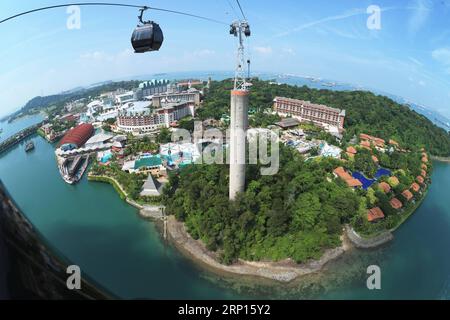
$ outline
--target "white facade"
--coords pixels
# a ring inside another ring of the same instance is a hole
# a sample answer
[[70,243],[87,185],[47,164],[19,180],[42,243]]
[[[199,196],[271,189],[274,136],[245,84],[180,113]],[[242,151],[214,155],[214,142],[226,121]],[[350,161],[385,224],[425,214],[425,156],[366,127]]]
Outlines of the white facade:
[[119,113],[117,120],[117,126],[119,130],[129,133],[143,133],[154,132],[162,128],[169,128],[172,123],[187,116],[194,116],[194,105],[191,103],[181,103],[179,104],[169,104],[152,112],[129,112],[127,111]]

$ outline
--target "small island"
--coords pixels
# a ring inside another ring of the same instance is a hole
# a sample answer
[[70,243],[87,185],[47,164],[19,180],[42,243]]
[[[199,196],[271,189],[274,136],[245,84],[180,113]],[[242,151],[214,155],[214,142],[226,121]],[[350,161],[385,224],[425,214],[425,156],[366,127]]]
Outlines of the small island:
[[[394,231],[411,216],[427,194],[432,168],[431,158],[450,155],[450,135],[426,118],[386,97],[363,91],[340,91],[322,90],[286,85],[254,78],[252,82],[249,113],[249,128],[278,129],[280,142],[280,169],[274,177],[260,175],[261,164],[247,165],[245,190],[231,202],[228,197],[229,169],[227,165],[208,165],[195,163],[204,145],[198,146],[192,141],[183,143],[171,141],[171,134],[180,128],[194,132],[195,121],[201,122],[203,128],[213,128],[224,132],[230,125],[229,91],[233,86],[232,80],[214,81],[182,81],[181,87],[175,89],[166,81],[112,83],[87,92],[53,97],[45,109],[49,118],[39,132],[52,143],[71,131],[78,121],[92,123],[98,133],[93,138],[97,150],[89,169],[88,180],[111,183],[122,199],[139,209],[141,217],[162,220],[165,234],[183,252],[214,270],[238,274],[261,276],[279,281],[290,281],[302,275],[318,271],[329,261],[336,258],[352,247],[367,248],[378,246],[392,239]],[[292,108],[287,112],[282,106],[287,101],[292,106],[323,109],[327,111],[322,119],[299,120]],[[160,112],[175,112],[178,117],[169,122],[156,116]],[[75,149],[63,151],[68,155],[82,153],[90,149],[78,144]],[[186,99],[168,103],[167,97]]]

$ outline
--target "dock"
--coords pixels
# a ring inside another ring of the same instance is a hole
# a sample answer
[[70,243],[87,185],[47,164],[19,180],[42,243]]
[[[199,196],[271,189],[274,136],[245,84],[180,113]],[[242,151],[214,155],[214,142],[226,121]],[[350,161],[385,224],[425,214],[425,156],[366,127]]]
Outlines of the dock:
[[30,136],[36,133],[39,127],[43,125],[45,121],[42,122],[24,129],[15,134],[4,141],[0,143],[0,154],[1,154]]

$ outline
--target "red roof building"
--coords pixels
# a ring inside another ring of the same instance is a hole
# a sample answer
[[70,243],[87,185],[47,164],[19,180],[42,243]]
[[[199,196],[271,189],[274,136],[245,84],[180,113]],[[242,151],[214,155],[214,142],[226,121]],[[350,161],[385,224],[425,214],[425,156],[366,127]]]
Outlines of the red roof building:
[[348,186],[352,188],[357,187],[362,187],[362,182],[356,179],[354,179],[348,172],[347,173],[343,167],[338,167],[333,171],[335,175],[345,181]]
[[348,153],[355,154],[357,153],[357,150],[352,146],[348,146],[346,150]]
[[89,138],[93,135],[95,131],[93,126],[91,124],[83,123],[72,129],[67,132],[64,136],[59,143],[59,146],[70,145],[76,148],[79,148],[84,145]]
[[418,183],[423,184],[424,182],[424,178],[421,176],[417,176],[416,179]]
[[389,142],[390,145],[393,145],[398,147],[399,145],[399,143],[392,139],[390,139]]
[[399,199],[395,198],[394,198],[390,200],[390,204],[392,207],[393,208],[397,210],[402,208],[403,204],[402,203]]
[[378,207],[374,207],[376,208],[369,209],[367,213],[367,218],[369,222],[372,222],[377,220],[382,219],[385,217],[383,211]]
[[356,179],[353,178],[345,181],[349,187],[354,188],[361,187],[363,186],[362,182]]
[[411,188],[413,191],[417,193],[420,189],[420,187],[417,183],[413,183],[411,186]]
[[391,188],[389,184],[385,182],[381,182],[379,185],[379,187],[383,192],[387,194],[388,193],[391,191]]
[[413,198],[413,194],[408,190],[404,190],[402,193],[402,196],[408,201],[409,201]]

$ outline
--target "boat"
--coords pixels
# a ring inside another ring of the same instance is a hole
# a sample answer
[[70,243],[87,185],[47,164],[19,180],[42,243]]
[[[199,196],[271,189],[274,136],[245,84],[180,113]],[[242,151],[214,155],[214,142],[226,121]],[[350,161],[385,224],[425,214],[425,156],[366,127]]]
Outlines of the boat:
[[90,158],[88,154],[84,156],[77,156],[72,159],[60,159],[58,166],[59,171],[64,181],[69,184],[74,184],[80,181],[84,174],[89,164]]
[[35,147],[33,142],[31,141],[27,143],[25,147],[25,151],[28,152],[34,149]]

